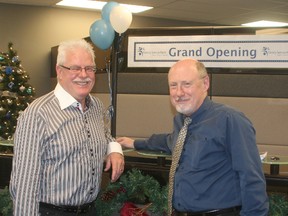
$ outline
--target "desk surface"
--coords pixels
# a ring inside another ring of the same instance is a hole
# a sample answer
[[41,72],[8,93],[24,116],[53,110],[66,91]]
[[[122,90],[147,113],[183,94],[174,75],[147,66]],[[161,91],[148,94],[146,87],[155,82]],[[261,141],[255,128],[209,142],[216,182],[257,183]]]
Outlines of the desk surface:
[[14,140],[1,140],[0,142],[0,146],[9,146],[13,147],[14,146],[13,141]]
[[[123,149],[123,151],[124,153],[133,152],[137,153],[139,155],[151,157],[158,157],[170,159],[172,158],[171,154],[165,153],[166,152],[148,151],[143,150],[127,149]],[[288,156],[271,155],[267,155],[262,161],[263,164],[278,165],[288,165]]]
[[131,148],[122,148],[123,153],[125,153],[135,151],[135,149]]
[[165,152],[149,151],[137,151],[136,150],[137,154],[145,156],[149,156],[160,157],[171,158],[171,154],[165,153]]
[[288,165],[288,156],[271,155],[267,155],[262,161],[263,164],[280,165]]

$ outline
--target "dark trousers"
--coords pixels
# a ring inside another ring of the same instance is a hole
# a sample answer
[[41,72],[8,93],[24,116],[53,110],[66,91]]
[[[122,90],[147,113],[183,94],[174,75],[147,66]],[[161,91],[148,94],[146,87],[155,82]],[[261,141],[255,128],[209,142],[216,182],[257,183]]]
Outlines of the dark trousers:
[[201,212],[193,213],[187,212],[185,213],[175,211],[175,216],[240,216],[241,206],[238,206],[234,207],[225,209],[213,210],[206,212]]
[[222,213],[216,214],[218,213],[213,214],[205,213],[194,215],[195,214],[183,213],[176,213],[176,216],[191,216],[189,215],[194,216],[198,216],[196,215],[203,216],[211,216],[209,215],[213,216],[211,215],[216,216],[240,216],[240,212],[231,212],[227,213]]
[[51,208],[47,206],[40,205],[39,210],[39,215],[42,216],[75,216],[96,216],[96,210],[95,205],[92,205],[88,212],[84,212],[86,213],[72,212],[68,212],[53,208]]

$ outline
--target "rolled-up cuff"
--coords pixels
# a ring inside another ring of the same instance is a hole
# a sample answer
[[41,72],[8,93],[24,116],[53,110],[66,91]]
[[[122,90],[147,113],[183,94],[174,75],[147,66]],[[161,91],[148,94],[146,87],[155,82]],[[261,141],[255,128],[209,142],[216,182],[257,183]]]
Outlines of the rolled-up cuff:
[[109,155],[109,154],[114,152],[119,153],[123,155],[123,153],[122,148],[120,144],[116,142],[111,142],[108,144],[107,155]]

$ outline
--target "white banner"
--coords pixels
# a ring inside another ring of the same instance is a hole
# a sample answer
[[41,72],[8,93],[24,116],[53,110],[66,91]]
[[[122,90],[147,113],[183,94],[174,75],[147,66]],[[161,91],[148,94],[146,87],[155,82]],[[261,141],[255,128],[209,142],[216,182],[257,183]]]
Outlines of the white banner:
[[211,35],[205,36],[159,36],[137,37],[129,37],[128,42],[128,67],[169,67],[177,61],[181,59],[190,57],[198,60],[205,64],[206,67],[227,68],[288,68],[288,35],[227,35],[223,36]]

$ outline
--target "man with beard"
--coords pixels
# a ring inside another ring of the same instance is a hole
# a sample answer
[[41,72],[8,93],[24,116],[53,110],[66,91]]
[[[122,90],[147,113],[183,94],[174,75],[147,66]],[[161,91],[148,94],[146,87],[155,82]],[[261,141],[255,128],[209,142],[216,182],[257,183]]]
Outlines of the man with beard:
[[[116,140],[124,147],[139,150],[148,150],[172,153],[172,161],[169,178],[169,185],[172,189],[168,197],[168,215],[183,215],[254,216],[268,216],[268,198],[266,192],[266,183],[258,150],[256,145],[255,130],[252,124],[244,114],[230,107],[214,102],[207,96],[210,83],[206,69],[201,62],[189,58],[178,61],[169,69],[168,80],[171,102],[178,112],[174,119],[173,132],[169,134],[155,134],[145,140],[136,140],[126,137],[121,137]],[[177,148],[182,145],[180,154],[175,153]],[[183,138],[182,128],[186,128]]]

